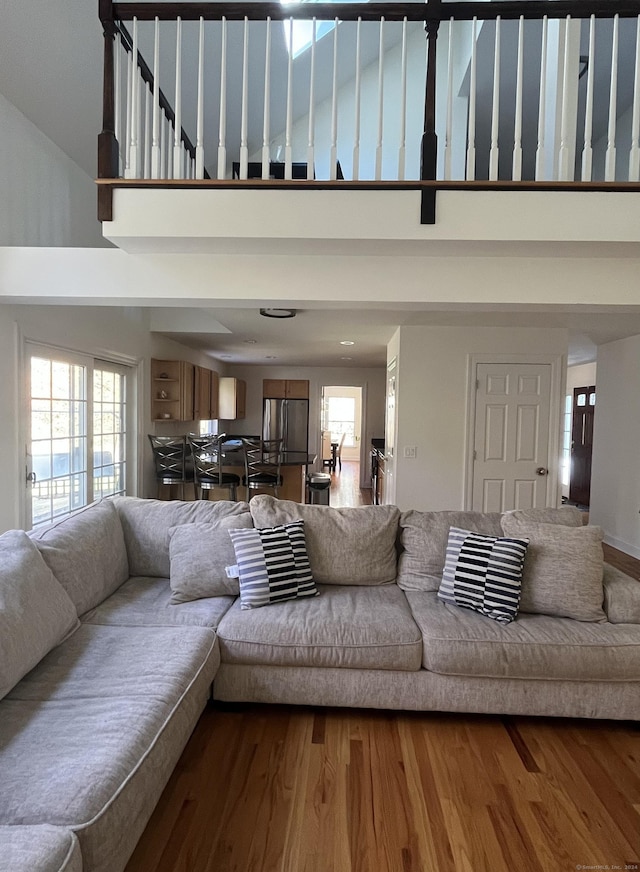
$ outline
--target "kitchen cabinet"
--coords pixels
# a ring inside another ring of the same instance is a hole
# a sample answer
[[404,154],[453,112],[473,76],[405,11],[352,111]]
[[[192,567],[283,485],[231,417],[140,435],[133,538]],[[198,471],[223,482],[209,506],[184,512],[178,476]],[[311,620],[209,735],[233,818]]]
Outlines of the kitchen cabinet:
[[378,505],[385,505],[385,458],[379,454],[378,457],[378,466],[377,470],[376,483],[375,504]]
[[232,420],[245,417],[246,411],[246,383],[244,380],[231,377],[223,377],[219,379],[219,397],[218,418],[225,420]]
[[165,360],[151,359],[151,416],[154,421],[194,421],[194,365],[188,362],[179,360]]
[[205,367],[196,366],[194,376],[194,420],[209,420],[218,418],[218,404],[219,378],[217,373]]
[[277,399],[281,398],[286,399],[309,399],[309,380],[303,380],[265,379],[263,382],[263,397]]

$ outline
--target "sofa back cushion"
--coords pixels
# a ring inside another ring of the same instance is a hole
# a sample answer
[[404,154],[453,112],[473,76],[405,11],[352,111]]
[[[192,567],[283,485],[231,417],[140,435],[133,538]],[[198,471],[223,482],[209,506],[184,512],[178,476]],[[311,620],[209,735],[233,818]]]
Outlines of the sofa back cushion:
[[504,515],[502,525],[505,535],[530,539],[524,566],[520,611],[525,612],[572,618],[581,621],[605,621],[606,616],[604,611],[602,529],[594,526],[570,527],[558,524],[547,524],[522,521],[509,515]]
[[612,623],[619,623],[640,624],[640,580],[633,578],[612,565],[605,563],[603,572],[604,606],[608,621]]
[[523,522],[550,523],[573,527],[579,527],[583,526],[583,515],[581,511],[573,506],[562,506],[557,508],[551,507],[536,508],[512,510],[503,514],[514,519]]
[[126,581],[130,574],[122,526],[114,506],[110,500],[103,500],[92,504],[41,530],[32,531],[31,535],[46,562],[75,605],[79,616],[98,605]]
[[74,604],[46,564],[35,545],[24,531],[12,530],[0,536],[0,698],[4,697],[46,654],[78,626],[79,622]]
[[484,535],[498,537],[503,536],[500,521],[501,515],[497,513],[489,513],[454,511],[423,512],[414,510],[402,513],[400,520],[402,551],[399,558],[398,585],[406,590],[438,591],[442,578],[450,527],[459,528]]
[[303,519],[306,543],[313,579],[318,584],[375,585],[395,582],[397,571],[396,542],[400,513],[396,506],[368,506],[353,508],[338,508],[300,504],[290,501],[277,499],[268,495],[256,495],[249,504],[255,527],[261,528],[276,526]]
[[215,523],[225,517],[236,516],[250,511],[246,502],[233,502],[228,500],[210,501],[201,500],[186,502],[174,500],[166,501],[128,497],[114,497],[113,502],[121,520],[129,563],[129,571],[132,576],[170,577],[170,528],[183,524],[198,523]]

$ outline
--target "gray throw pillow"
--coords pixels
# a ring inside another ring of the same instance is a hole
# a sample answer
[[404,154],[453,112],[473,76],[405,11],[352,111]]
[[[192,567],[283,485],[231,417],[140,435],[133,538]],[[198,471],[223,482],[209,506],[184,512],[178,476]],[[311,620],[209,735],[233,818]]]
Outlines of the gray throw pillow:
[[529,542],[524,568],[520,611],[571,618],[582,621],[605,621],[606,617],[603,607],[603,570],[602,529],[594,526],[577,527],[520,521],[513,516],[505,515],[502,520],[504,535],[528,538]]
[[78,616],[73,603],[44,561],[37,548],[24,531],[12,530],[0,536],[0,699],[6,695],[48,652],[79,626]]
[[400,555],[398,567],[398,586],[405,590],[438,591],[444,568],[449,530],[454,527],[489,536],[501,536],[500,513],[490,513],[455,511],[439,511],[425,512],[411,510],[402,513],[400,520],[402,551]]
[[228,531],[232,528],[244,529],[253,527],[251,515],[247,512],[220,519],[217,523],[200,523],[184,524],[170,528],[170,584],[172,592],[171,603],[178,604],[198,599],[219,596],[237,596],[239,592],[238,578],[227,578],[226,567],[235,563],[235,556],[233,544]]

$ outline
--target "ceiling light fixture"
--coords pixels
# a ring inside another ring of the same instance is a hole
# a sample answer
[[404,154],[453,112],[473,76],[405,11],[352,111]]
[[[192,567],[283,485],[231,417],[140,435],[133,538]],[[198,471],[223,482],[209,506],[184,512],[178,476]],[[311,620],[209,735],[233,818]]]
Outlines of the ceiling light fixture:
[[350,340],[341,340],[340,343],[341,345],[346,346],[352,346],[356,343],[354,341]]
[[243,343],[248,344],[256,344],[257,342],[257,340],[253,339],[247,339],[243,340]]
[[294,318],[298,310],[290,308],[260,308],[260,314],[265,317],[280,319]]

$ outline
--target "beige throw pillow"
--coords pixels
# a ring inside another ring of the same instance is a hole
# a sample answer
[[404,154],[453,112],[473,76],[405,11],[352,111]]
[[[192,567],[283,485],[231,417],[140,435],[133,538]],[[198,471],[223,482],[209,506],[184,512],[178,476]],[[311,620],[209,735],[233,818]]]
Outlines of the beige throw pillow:
[[504,513],[507,516],[515,518],[519,521],[539,523],[546,523],[559,524],[572,527],[583,527],[583,515],[581,511],[573,506],[562,506],[560,507],[550,507],[523,509],[514,510]]
[[170,584],[172,592],[171,603],[178,604],[198,599],[219,596],[237,596],[239,592],[238,578],[227,578],[226,567],[236,564],[234,548],[229,529],[245,529],[253,527],[251,515],[246,512],[220,519],[217,523],[200,523],[184,524],[170,528]]
[[605,621],[606,617],[603,607],[603,570],[602,529],[594,526],[577,527],[520,521],[512,515],[503,515],[502,526],[506,536],[527,537],[530,541],[524,566],[520,611],[572,618],[581,621]]

